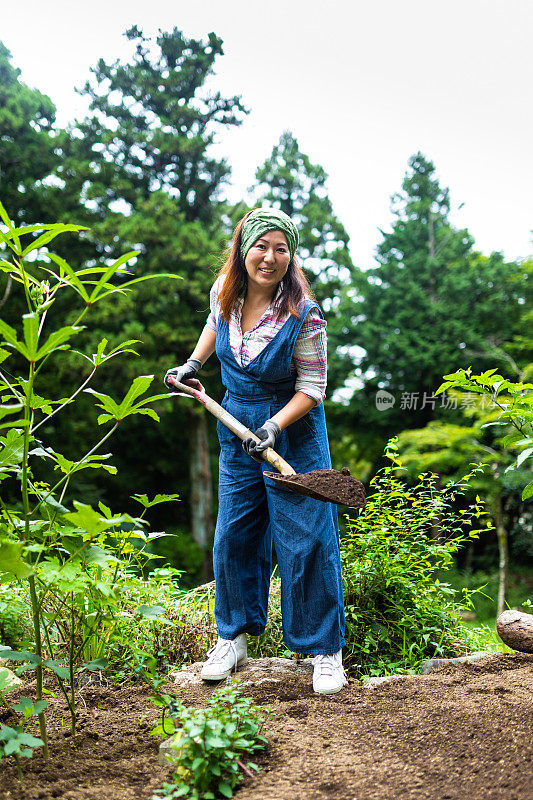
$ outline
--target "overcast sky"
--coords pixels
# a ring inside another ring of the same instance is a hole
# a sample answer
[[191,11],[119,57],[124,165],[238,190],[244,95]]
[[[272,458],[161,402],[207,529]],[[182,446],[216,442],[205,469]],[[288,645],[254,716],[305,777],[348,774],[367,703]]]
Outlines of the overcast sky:
[[372,265],[374,250],[381,238],[378,229],[391,227],[390,195],[400,189],[409,156],[419,150],[434,161],[442,184],[450,189],[452,203],[454,224],[469,229],[482,253],[501,249],[509,259],[533,254],[533,147],[532,61],[533,5],[530,0],[366,0],[282,0],[258,3],[241,0],[111,0],[76,3],[71,0],[26,0],[16,3],[0,0],[0,40],[9,48],[25,82],[49,95],[58,108],[58,120],[62,125],[83,113],[84,103],[73,91],[84,84],[90,67],[102,56],[107,61],[128,55],[130,46],[121,34],[135,23],[149,35],[178,26],[189,37],[205,37],[210,30],[223,38],[225,55],[219,59],[213,84],[227,95],[240,94],[251,112],[241,127],[221,135],[216,151],[226,157],[234,169],[229,199],[244,197],[257,165],[266,159],[283,130],[290,129],[313,162],[321,164],[329,175],[328,188],[335,210],[351,236],[351,255],[363,269]]

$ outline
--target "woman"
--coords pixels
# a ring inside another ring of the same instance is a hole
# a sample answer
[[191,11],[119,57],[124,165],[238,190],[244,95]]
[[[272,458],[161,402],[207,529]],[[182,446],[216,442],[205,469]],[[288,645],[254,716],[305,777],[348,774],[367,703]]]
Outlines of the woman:
[[318,693],[336,693],[347,683],[341,660],[344,641],[344,614],[336,506],[289,492],[262,475],[271,468],[261,457],[266,447],[272,447],[300,473],[331,466],[323,406],[326,378],[326,323],[295,256],[299,234],[291,218],[279,210],[259,208],[246,215],[236,227],[231,252],[211,291],[211,313],[190,359],[182,366],[167,371],[165,384],[170,376],[197,386],[196,373],[215,350],[221,363],[222,381],[227,390],[222,405],[262,440],[243,443],[221,423],[217,424],[220,445],[219,508],[214,544],[215,614],[219,637],[200,673],[204,680],[221,680],[247,660],[246,634],[258,635],[265,631],[273,541],[276,551],[281,581],[281,602],[284,642],[291,651],[314,655],[313,688]]

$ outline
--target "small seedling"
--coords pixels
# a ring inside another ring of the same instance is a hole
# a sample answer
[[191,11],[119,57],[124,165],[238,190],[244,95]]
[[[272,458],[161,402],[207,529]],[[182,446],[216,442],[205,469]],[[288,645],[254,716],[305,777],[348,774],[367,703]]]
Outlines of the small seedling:
[[47,700],[41,700],[35,703],[29,698],[24,696],[12,707],[19,717],[20,724],[14,727],[4,725],[0,725],[0,760],[5,756],[13,756],[16,761],[19,781],[22,785],[22,771],[20,757],[31,758],[35,748],[44,746],[43,740],[28,733],[24,729],[31,719],[43,712],[47,704]]
[[[171,746],[165,757],[174,768],[171,783],[167,783],[153,795],[153,800],[184,798],[195,800],[214,798],[218,795],[230,798],[236,785],[242,778],[242,773],[253,774],[252,770],[260,770],[255,763],[243,761],[250,755],[265,748],[267,740],[261,731],[267,715],[272,713],[271,709],[253,706],[250,699],[243,697],[237,684],[233,683],[218,690],[214,693],[207,708],[202,709],[188,708],[174,698],[171,718],[164,718],[152,729],[152,734],[171,738]],[[153,698],[161,706],[161,699],[166,700],[165,695]]]

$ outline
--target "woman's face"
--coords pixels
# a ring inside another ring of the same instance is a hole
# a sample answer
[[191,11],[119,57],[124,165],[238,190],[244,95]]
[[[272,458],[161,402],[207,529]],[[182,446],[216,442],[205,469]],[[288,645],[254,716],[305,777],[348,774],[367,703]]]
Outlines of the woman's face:
[[250,248],[245,259],[245,268],[248,275],[248,285],[253,284],[258,288],[271,289],[273,295],[278,284],[286,274],[291,259],[287,240],[285,234],[277,229],[264,233]]

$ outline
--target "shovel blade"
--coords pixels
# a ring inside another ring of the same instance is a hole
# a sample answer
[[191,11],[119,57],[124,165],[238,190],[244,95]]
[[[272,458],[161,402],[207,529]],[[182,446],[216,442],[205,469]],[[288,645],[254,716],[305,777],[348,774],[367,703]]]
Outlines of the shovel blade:
[[357,507],[364,508],[366,504],[366,498],[363,484],[351,475],[349,469],[345,468],[341,471],[330,469],[317,470],[307,473],[291,475],[282,475],[266,471],[264,475],[280,486],[290,491],[322,501],[350,507]]

